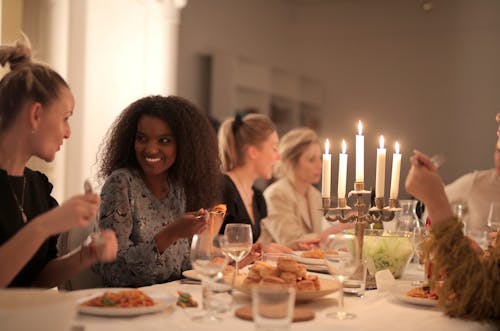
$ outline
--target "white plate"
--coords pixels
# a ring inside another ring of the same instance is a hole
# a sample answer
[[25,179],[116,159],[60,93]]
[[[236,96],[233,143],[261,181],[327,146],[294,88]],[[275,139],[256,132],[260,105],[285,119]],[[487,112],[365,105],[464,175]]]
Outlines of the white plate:
[[405,284],[405,285],[400,284],[395,286],[392,291],[395,297],[396,298],[401,301],[412,304],[417,305],[433,307],[438,305],[438,300],[435,300],[423,298],[411,297],[407,295],[406,294],[407,291],[415,287],[410,285]]
[[201,282],[201,278],[200,276],[196,270],[190,269],[191,270],[186,270],[182,272],[182,274],[184,277],[196,280],[200,280]]
[[[341,288],[340,284],[337,280],[324,278],[319,278],[320,284],[320,290],[308,291],[296,291],[296,301],[308,301],[313,300],[337,291]],[[235,288],[240,291],[249,295],[251,295],[251,286],[244,285],[243,282],[247,275],[239,275],[235,281]]]
[[311,258],[303,257],[301,256],[304,251],[295,251],[293,252],[295,256],[295,257],[299,263],[305,264],[308,265],[325,265],[324,259],[315,258]]
[[98,307],[82,306],[81,303],[100,295],[107,291],[112,291],[114,292],[124,290],[126,288],[105,288],[101,289],[96,289],[89,295],[81,298],[77,301],[78,305],[78,311],[81,313],[102,316],[132,316],[155,313],[162,311],[170,307],[175,305],[177,298],[174,296],[168,294],[149,291],[146,289],[139,289],[142,291],[153,299],[157,303],[153,306],[145,307],[121,308],[111,307]]
[[305,265],[307,270],[310,271],[314,272],[329,273],[326,265],[319,265],[303,264]]

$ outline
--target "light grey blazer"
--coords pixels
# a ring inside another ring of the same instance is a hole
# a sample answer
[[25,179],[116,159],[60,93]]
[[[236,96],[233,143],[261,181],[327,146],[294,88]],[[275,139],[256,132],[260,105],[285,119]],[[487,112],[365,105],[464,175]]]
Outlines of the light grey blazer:
[[[268,213],[266,218],[261,221],[261,235],[258,241],[264,244],[274,242],[294,248],[294,243],[301,240],[317,238],[318,234],[322,231],[322,213],[320,210],[322,201],[320,192],[314,187],[310,185],[306,193],[306,198],[308,203],[309,209],[301,208],[299,193],[295,191],[294,187],[288,178],[282,178],[268,187],[264,192]],[[309,213],[310,224],[306,221]]]

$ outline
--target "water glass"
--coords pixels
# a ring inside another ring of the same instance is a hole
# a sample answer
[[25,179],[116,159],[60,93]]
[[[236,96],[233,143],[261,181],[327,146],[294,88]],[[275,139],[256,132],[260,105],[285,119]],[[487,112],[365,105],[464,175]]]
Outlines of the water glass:
[[358,266],[358,268],[351,277],[343,282],[344,293],[352,294],[361,297],[364,295],[366,287],[366,280],[368,272],[367,267],[367,261],[361,261]]
[[[194,235],[191,246],[190,257],[192,266],[199,274],[202,280],[202,286],[206,286],[211,283],[220,279],[224,270],[228,263],[228,259],[222,251],[221,247],[223,244],[225,239],[223,235],[218,235],[212,238],[210,235]],[[204,310],[203,315],[193,317],[193,321],[204,322],[216,322],[222,320],[210,309],[210,304],[203,304]]]
[[290,330],[291,323],[293,319],[296,291],[294,287],[284,288],[278,288],[267,286],[254,286],[252,289],[252,304],[253,318],[256,330],[261,331],[285,331]]
[[212,281],[207,281],[202,284],[202,295],[203,309],[214,312],[217,314],[223,314],[227,312],[231,311],[232,305],[232,287],[224,282],[222,273],[216,280]]
[[[328,317],[342,320],[356,318],[355,314],[344,311],[344,290],[343,286],[344,282],[351,279],[358,269],[362,261],[359,257],[359,247],[357,239],[354,235],[339,233],[337,234],[331,234],[328,238],[326,245],[326,248],[337,253],[331,253],[325,254],[325,262],[328,268],[329,273],[337,278],[342,286],[341,291],[339,291],[339,305],[338,310],[328,313],[327,314]],[[365,287],[366,285],[366,277],[365,279]]]

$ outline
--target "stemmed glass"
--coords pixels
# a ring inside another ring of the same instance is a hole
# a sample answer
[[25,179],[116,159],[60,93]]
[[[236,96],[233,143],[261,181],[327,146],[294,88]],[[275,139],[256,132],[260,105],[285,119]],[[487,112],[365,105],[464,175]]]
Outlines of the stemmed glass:
[[[425,275],[426,280],[428,276],[427,268],[428,264],[424,259],[424,244],[429,236],[429,231],[427,226],[422,226],[414,229],[413,232],[412,243],[413,241],[413,249],[415,258],[419,265],[422,270],[423,268]],[[412,284],[417,285],[421,285],[425,283],[425,281],[417,281]]]
[[339,305],[338,310],[327,314],[328,317],[342,320],[356,318],[355,314],[344,311],[344,300],[343,285],[344,281],[349,279],[356,271],[360,265],[361,261],[358,256],[359,248],[357,238],[351,234],[338,233],[329,236],[325,247],[333,253],[329,254],[325,254],[325,260],[329,273],[337,278],[341,284]]
[[232,285],[234,286],[235,279],[238,273],[238,263],[249,254],[252,248],[253,241],[252,232],[251,226],[249,224],[231,223],[226,225],[224,233],[226,240],[226,244],[222,248],[224,253],[235,261],[235,269],[232,281]]
[[[225,236],[219,235],[213,237],[209,235],[194,235],[192,241],[190,255],[191,263],[193,267],[199,274],[202,280],[202,286],[206,285],[219,279],[222,277],[222,273],[228,264],[228,257],[223,253],[221,248],[224,244]],[[215,315],[214,309],[209,309],[206,313],[200,316],[193,317],[193,321],[208,322],[219,321],[222,319]],[[209,307],[211,305],[203,305]]]
[[488,223],[489,231],[500,231],[500,203],[496,202],[492,202],[490,205],[487,222]]

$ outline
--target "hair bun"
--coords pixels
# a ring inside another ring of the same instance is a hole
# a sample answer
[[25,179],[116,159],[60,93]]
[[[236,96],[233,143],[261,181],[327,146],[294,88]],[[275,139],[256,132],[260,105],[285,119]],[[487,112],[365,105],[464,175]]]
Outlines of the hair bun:
[[27,64],[31,63],[32,53],[31,46],[27,37],[23,35],[26,42],[17,41],[15,45],[0,46],[0,63],[4,68],[8,62],[11,70],[15,70],[15,69]]

